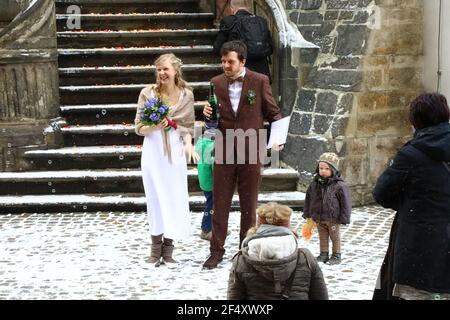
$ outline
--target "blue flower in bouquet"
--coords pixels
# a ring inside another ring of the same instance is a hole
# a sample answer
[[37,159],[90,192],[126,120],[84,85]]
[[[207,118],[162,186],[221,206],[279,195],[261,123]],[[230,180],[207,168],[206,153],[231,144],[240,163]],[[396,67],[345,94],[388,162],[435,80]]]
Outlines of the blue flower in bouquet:
[[159,113],[162,114],[168,113],[167,112],[168,107],[166,105],[162,105],[162,106],[158,108]]
[[160,102],[159,99],[154,98],[150,98],[149,100],[144,103],[144,106],[147,108],[152,108],[156,106]]
[[143,112],[141,116],[141,122],[146,125],[156,125],[168,115],[169,111],[169,107],[165,104],[158,98],[150,98],[148,101],[144,102],[144,108]]
[[150,114],[150,117],[151,121],[155,123],[159,121],[160,120],[160,116],[158,114],[154,113]]

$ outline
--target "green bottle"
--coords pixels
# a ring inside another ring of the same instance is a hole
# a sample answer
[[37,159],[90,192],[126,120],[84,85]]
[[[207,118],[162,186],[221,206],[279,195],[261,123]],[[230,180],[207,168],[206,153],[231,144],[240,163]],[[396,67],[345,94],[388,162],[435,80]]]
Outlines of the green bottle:
[[208,128],[217,128],[218,126],[219,112],[219,105],[217,97],[215,93],[215,88],[214,83],[210,82],[210,86],[209,93],[208,101],[212,109],[212,113],[210,118],[206,117],[205,122],[205,126]]

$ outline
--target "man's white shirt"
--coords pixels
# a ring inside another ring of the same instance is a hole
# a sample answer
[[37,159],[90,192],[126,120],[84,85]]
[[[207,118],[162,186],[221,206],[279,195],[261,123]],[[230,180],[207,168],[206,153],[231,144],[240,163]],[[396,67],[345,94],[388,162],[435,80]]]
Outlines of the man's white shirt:
[[[237,81],[234,82],[228,86],[229,92],[229,96],[233,111],[236,113],[238,108],[242,90],[243,84],[243,82]],[[246,71],[245,67],[242,72],[237,76],[239,77],[245,77]]]

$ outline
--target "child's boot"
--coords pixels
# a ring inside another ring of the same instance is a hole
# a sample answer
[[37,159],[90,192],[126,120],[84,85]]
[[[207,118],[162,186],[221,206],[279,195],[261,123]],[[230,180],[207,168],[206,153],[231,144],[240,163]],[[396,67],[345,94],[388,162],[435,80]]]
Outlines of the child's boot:
[[328,264],[333,265],[340,264],[341,262],[341,253],[333,253],[330,258],[328,262]]
[[319,256],[316,257],[316,259],[319,263],[320,262],[326,263],[329,259],[329,253],[327,252],[321,252]]

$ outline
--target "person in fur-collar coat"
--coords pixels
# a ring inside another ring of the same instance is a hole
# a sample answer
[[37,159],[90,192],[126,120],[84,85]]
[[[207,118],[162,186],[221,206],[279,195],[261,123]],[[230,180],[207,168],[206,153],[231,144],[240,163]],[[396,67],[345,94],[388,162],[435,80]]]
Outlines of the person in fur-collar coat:
[[290,229],[290,219],[292,211],[289,207],[275,203],[268,203],[257,209],[257,227],[251,228],[243,242],[242,247],[238,254],[234,257],[229,279],[227,298],[231,300],[274,300],[281,299],[304,300],[328,300],[328,293],[320,267],[311,253],[306,248],[299,248],[295,234]]

